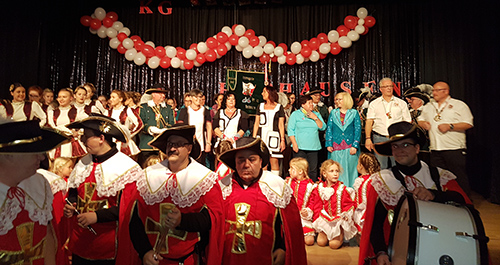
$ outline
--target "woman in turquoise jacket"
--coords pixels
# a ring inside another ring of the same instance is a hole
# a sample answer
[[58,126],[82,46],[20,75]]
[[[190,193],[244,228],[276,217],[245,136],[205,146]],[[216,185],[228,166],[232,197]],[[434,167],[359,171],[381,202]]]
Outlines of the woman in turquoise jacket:
[[345,92],[340,92],[335,97],[335,105],[336,109],[332,110],[329,116],[325,138],[325,145],[330,153],[329,158],[340,163],[343,169],[343,171],[338,179],[351,188],[358,175],[357,168],[358,159],[360,152],[361,122],[359,114],[357,110],[352,108],[353,104],[353,100],[349,93]]

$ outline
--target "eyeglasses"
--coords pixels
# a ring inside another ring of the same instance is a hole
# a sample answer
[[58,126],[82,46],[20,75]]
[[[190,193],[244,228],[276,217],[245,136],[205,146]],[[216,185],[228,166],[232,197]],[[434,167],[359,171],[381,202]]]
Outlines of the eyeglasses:
[[403,143],[401,144],[391,144],[391,148],[394,149],[406,149],[411,146],[415,146],[417,144],[411,143]]
[[392,85],[388,85],[384,86],[379,87],[381,88],[389,88],[394,86]]
[[438,92],[442,91],[447,90],[446,88],[441,88],[443,89],[434,89],[432,90]]
[[167,142],[167,148],[169,149],[173,147],[173,148],[177,149],[181,147],[183,147],[187,145],[189,145],[189,143],[181,143]]

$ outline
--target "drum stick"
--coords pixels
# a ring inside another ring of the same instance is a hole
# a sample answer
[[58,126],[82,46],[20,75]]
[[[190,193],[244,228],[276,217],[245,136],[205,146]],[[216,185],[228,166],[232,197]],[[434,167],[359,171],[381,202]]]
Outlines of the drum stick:
[[[97,235],[96,231],[89,225],[88,224],[87,229],[95,235]],[[72,206],[72,204],[67,197],[66,199],[65,197],[65,200],[68,205]],[[75,207],[74,212],[78,215],[80,215],[80,213]]]

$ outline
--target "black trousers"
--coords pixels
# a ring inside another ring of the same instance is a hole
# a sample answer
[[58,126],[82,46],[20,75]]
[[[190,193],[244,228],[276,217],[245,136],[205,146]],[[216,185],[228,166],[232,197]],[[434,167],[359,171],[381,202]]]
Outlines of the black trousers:
[[431,165],[433,166],[442,168],[450,171],[456,175],[457,181],[460,186],[469,197],[471,192],[469,181],[466,170],[466,149],[460,149],[458,150],[451,150],[437,151],[433,150],[430,155]]
[[81,257],[77,255],[73,254],[72,257],[72,265],[113,265],[115,264],[115,260],[88,260]]
[[318,169],[318,155],[319,151],[311,151],[301,150],[299,149],[298,153],[293,152],[293,156],[296,157],[301,157],[306,159],[309,165],[309,173],[308,171],[309,178],[315,182],[318,180],[318,173],[317,175]]

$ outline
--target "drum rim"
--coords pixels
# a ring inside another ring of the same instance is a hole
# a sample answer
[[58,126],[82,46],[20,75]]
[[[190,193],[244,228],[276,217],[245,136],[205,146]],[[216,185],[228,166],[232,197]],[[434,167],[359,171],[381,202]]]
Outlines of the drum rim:
[[486,236],[485,231],[479,211],[472,205],[460,205],[464,208],[465,208],[474,221],[475,234],[483,238],[487,238],[487,240],[477,239],[476,240],[477,245],[478,243],[479,257],[479,261],[481,265],[485,265],[489,264],[489,252],[487,246],[488,239]]
[[[409,221],[416,221],[417,215],[416,203],[412,193],[406,192],[399,200],[397,205],[395,209],[394,218],[391,227],[388,250],[389,257],[392,258],[394,249],[393,248],[393,239],[396,227],[397,221],[402,205],[406,199],[408,201]],[[417,241],[416,242],[417,236],[417,227],[409,225],[408,247],[407,260],[406,264],[415,264],[415,260]]]

